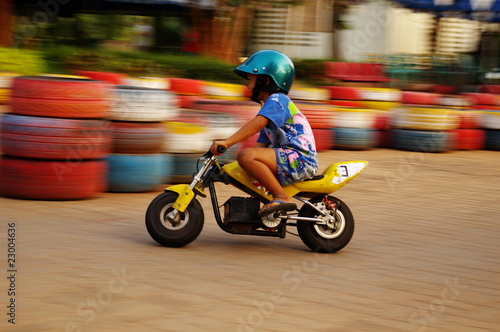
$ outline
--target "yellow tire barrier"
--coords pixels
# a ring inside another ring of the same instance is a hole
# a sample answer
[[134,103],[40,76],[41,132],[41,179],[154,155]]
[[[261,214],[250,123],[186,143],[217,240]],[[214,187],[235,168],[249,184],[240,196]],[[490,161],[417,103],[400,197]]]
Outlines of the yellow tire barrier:
[[224,83],[212,82],[204,81],[203,83],[205,94],[209,97],[218,99],[233,100],[245,100],[245,86],[238,84]]
[[443,108],[403,106],[393,110],[393,116],[391,121],[391,125],[396,128],[419,130],[451,130],[459,128],[460,120],[458,111],[450,108]]
[[325,101],[330,99],[330,94],[329,90],[320,88],[297,87],[292,87],[288,95],[292,100],[296,100],[319,101]]
[[385,101],[362,101],[363,108],[371,109],[375,110],[388,111],[401,105],[400,104],[399,102]]
[[10,101],[10,97],[12,84],[15,77],[20,75],[15,73],[7,72],[0,72],[0,105],[4,104],[8,104]]
[[5,88],[0,88],[0,105],[4,104],[8,104],[10,100],[10,91],[12,90]]

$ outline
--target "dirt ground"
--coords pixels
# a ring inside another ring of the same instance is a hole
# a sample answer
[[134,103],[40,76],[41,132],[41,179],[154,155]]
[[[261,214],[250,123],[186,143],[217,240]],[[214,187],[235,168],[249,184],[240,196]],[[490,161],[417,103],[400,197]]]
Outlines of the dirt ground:
[[[93,199],[57,202],[19,200],[0,197],[0,261],[4,276],[0,282],[1,331],[390,331],[497,331],[500,324],[498,309],[500,302],[500,204],[499,152],[490,151],[458,151],[434,154],[383,149],[364,151],[332,151],[320,153],[320,165],[324,170],[330,163],[351,160],[366,160],[371,163],[361,175],[334,194],[348,204],[355,217],[356,227],[353,238],[347,247],[335,254],[318,254],[309,250],[298,237],[289,234],[283,239],[228,234],[219,229],[214,219],[209,198],[200,199],[205,211],[205,225],[200,237],[187,247],[175,249],[158,246],[149,236],[144,225],[144,215],[149,202],[162,191],[162,185],[154,192],[135,194],[103,194]],[[219,202],[232,195],[242,195],[237,189],[220,185]],[[9,267],[9,248],[11,242],[15,242],[15,264]]]

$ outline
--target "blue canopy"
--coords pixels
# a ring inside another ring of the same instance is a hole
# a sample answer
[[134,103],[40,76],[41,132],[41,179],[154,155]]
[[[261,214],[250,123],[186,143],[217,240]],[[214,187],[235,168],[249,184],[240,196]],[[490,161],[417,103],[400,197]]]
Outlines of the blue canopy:
[[436,11],[500,11],[500,0],[395,0],[409,8],[415,8],[431,10]]
[[[476,19],[480,16],[482,20],[486,20],[492,22],[500,22],[500,0],[394,0],[408,8],[434,11],[439,16],[443,15],[446,11],[451,11],[460,12],[464,18]],[[488,15],[481,15],[481,13],[486,14]]]

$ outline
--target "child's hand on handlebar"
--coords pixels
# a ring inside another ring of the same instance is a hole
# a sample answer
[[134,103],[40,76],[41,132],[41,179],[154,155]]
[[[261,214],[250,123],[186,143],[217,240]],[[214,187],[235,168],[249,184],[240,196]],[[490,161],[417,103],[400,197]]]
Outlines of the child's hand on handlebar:
[[210,152],[211,152],[215,155],[221,156],[229,147],[227,144],[224,140],[214,140],[212,145],[210,148]]

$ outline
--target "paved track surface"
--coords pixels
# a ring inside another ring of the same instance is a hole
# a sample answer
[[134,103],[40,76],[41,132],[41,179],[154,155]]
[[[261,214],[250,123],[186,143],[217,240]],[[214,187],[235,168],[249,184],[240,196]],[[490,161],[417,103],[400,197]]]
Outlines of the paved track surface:
[[[29,201],[1,198],[0,263],[4,277],[0,279],[0,331],[435,331],[498,331],[500,327],[500,206],[499,152],[472,151],[435,154],[379,149],[365,151],[332,151],[319,154],[322,169],[334,162],[352,160],[367,160],[371,163],[363,173],[335,194],[350,206],[356,221],[354,237],[348,246],[336,254],[318,254],[310,251],[297,237],[290,235],[283,239],[226,234],[216,225],[208,197],[201,200],[205,213],[205,227],[197,240],[187,247],[176,249],[158,246],[147,234],[144,224],[144,215],[149,202],[162,191],[137,194],[104,194],[94,199],[60,202]],[[10,281],[7,263],[9,223],[15,223],[16,234],[15,297],[15,326],[8,322]],[[240,192],[230,187],[220,186],[220,202]]]

